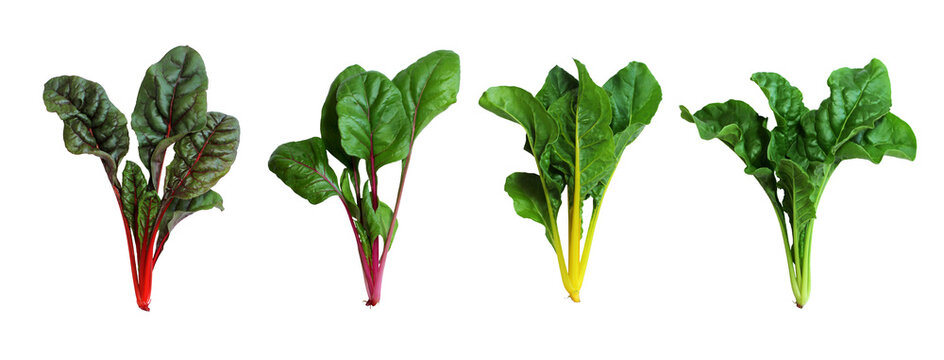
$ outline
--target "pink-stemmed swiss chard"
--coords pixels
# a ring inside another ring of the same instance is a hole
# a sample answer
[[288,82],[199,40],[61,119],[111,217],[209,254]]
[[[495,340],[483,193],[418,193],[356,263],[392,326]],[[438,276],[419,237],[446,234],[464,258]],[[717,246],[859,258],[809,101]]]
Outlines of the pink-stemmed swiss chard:
[[[314,205],[336,195],[340,198],[356,242],[368,297],[367,306],[379,303],[384,267],[397,227],[397,217],[415,139],[434,117],[456,102],[460,76],[459,56],[452,51],[440,50],[423,57],[399,73],[391,80],[379,72],[365,70],[357,65],[350,66],[340,73],[331,85],[322,110],[321,137],[283,144],[274,151],[268,163],[269,169],[298,194]],[[378,198],[378,170],[384,165],[400,161],[401,167],[396,203],[392,209]],[[344,166],[339,178],[328,162],[328,152]],[[362,175],[360,163],[362,159],[364,163]]]

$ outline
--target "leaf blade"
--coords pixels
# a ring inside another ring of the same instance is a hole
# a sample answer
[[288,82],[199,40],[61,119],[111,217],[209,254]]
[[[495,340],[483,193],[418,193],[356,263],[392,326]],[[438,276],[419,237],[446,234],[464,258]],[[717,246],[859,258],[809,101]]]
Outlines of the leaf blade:
[[72,154],[89,154],[97,156],[101,159],[113,184],[117,184],[117,165],[128,151],[129,141],[126,118],[110,101],[104,89],[97,83],[75,76],[59,76],[51,79],[45,83],[43,97],[47,111],[57,113],[64,124],[63,137],[66,149]]
[[448,50],[437,50],[419,59],[397,74],[392,81],[400,91],[406,116],[410,120],[412,136],[411,145],[421,132],[432,120],[436,116],[456,102],[460,83],[460,60],[457,54]]
[[240,130],[238,120],[232,116],[217,112],[209,112],[207,118],[207,128],[187,135],[174,145],[175,157],[167,167],[167,175],[164,192],[165,196],[186,199],[190,199],[209,191],[230,169],[235,160],[239,143]]
[[312,204],[318,204],[335,195],[341,195],[337,185],[337,176],[328,163],[327,154],[323,140],[318,137],[314,137],[306,140],[287,143],[279,146],[272,154],[268,163],[269,169],[297,194]]
[[207,115],[206,91],[208,86],[208,80],[203,60],[199,53],[187,46],[179,46],[170,50],[156,63],[149,67],[141,83],[131,122],[139,144],[139,155],[143,163],[150,173],[152,182],[156,181],[161,169],[154,167],[163,162],[164,151],[185,134],[203,129],[206,125]]

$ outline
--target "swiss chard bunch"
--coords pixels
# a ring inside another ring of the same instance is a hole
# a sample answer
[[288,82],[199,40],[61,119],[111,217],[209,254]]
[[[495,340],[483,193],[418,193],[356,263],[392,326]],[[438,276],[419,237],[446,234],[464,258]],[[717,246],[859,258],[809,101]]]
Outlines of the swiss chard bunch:
[[[120,177],[117,172],[118,165],[128,152],[129,136],[125,115],[110,102],[102,86],[77,76],[61,76],[50,79],[45,85],[43,98],[48,111],[57,113],[64,123],[63,139],[67,150],[74,154],[91,154],[100,158],[117,201],[125,229],[137,304],[142,310],[149,311],[153,268],[175,226],[186,217],[197,211],[215,208],[223,209],[221,196],[211,189],[229,170],[235,159],[239,140],[239,126],[236,118],[222,113],[207,111],[206,91],[208,82],[203,60],[191,47],[181,46],[169,51],[163,58],[148,69],[142,82],[131,118],[131,125],[137,135],[139,155],[149,176],[135,163],[127,161]],[[164,171],[163,191],[159,192],[163,164],[166,151],[173,145],[174,157]]]
[[[344,69],[331,84],[322,110],[321,137],[283,144],[275,149],[268,163],[269,169],[296,193],[313,204],[318,204],[333,196],[338,196],[348,218],[356,242],[368,297],[367,307],[379,303],[384,268],[398,225],[397,217],[413,147],[417,137],[430,121],[456,101],[460,77],[459,56],[453,52],[441,49],[423,57],[400,72],[391,80],[378,71],[367,71],[356,64]],[[378,192],[378,171],[382,166],[400,161],[400,180],[395,204],[392,209],[380,199]],[[328,161],[328,152],[343,166],[339,177]]]
[[827,182],[840,163],[848,159],[865,159],[877,164],[886,155],[914,161],[916,150],[916,138],[908,124],[890,112],[891,102],[890,82],[886,68],[879,60],[874,59],[862,69],[841,68],[831,73],[827,81],[831,95],[822,101],[818,109],[806,109],[801,92],[778,74],[759,72],[750,77],[766,95],[777,125],[772,131],[767,129],[767,118],[759,115],[746,103],[735,100],[707,105],[693,114],[682,105],[680,117],[695,124],[702,139],[719,139],[739,156],[746,165],[745,172],[755,177],[769,198],[780,224],[793,293],[798,307],[802,308],[807,303],[810,293],[810,255],[813,227],[817,208]]
[[[579,294],[586,270],[595,227],[603,199],[624,149],[636,139],[655,114],[662,97],[660,85],[644,64],[633,61],[612,77],[601,87],[594,83],[583,64],[575,60],[579,76],[575,78],[560,67],[551,69],[541,90],[534,96],[519,87],[502,86],[489,88],[478,101],[481,106],[501,117],[519,123],[526,132],[525,150],[532,155],[538,170],[538,174],[517,172],[507,176],[505,190],[513,200],[515,211],[522,217],[536,221],[545,227],[545,235],[556,253],[564,286],[574,302],[579,302]],[[561,242],[557,219],[565,186],[567,191],[568,240],[567,264]],[[593,197],[593,206],[582,254],[581,253],[583,202]]]

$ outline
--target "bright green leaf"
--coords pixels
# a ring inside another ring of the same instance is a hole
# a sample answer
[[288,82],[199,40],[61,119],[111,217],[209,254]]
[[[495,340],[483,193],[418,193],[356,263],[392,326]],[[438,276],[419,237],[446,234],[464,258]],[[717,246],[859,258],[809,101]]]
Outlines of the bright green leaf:
[[431,121],[435,117],[456,102],[460,81],[460,63],[458,54],[448,50],[439,50],[431,53],[421,58],[400,72],[394,77],[393,82],[400,91],[406,116],[410,121],[414,140],[419,134]]
[[272,154],[268,163],[269,169],[297,194],[313,204],[318,204],[335,195],[339,195],[340,191],[337,186],[337,176],[328,163],[327,153],[322,139],[314,137],[307,140],[287,143],[279,146]]
[[339,84],[337,110],[342,147],[347,153],[365,160],[375,170],[386,164],[401,160],[408,155],[410,143],[410,123],[405,114],[400,92],[392,82],[379,72],[371,71],[349,78]]

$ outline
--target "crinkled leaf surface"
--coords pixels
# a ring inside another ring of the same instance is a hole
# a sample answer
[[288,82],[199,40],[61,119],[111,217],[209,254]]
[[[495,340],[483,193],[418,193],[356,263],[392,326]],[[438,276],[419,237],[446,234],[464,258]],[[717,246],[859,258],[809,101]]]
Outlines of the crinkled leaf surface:
[[572,190],[579,183],[580,200],[586,199],[606,176],[611,174],[616,163],[612,130],[610,126],[612,111],[608,93],[593,82],[583,64],[575,60],[578,70],[578,89],[570,96],[564,95],[552,104],[548,111],[561,129],[560,137],[554,144],[554,155],[551,160],[557,170],[564,175],[565,181]]
[[561,67],[555,66],[549,71],[544,84],[535,97],[543,106],[546,110],[548,108],[561,97],[569,92],[578,88],[578,80]]
[[64,123],[63,137],[66,149],[73,154],[91,154],[100,157],[113,184],[117,184],[117,165],[128,151],[129,141],[126,118],[109,100],[105,91],[100,85],[77,76],[59,76],[46,81],[43,97],[47,111],[57,113]]
[[369,71],[362,74],[353,76],[340,84],[338,90],[337,114],[342,146],[347,153],[367,161],[369,166],[378,169],[384,165],[401,160],[408,155],[410,143],[410,123],[405,114],[400,92],[394,84],[381,73],[374,71]]
[[684,106],[680,107],[682,111],[682,119],[695,123],[702,139],[707,140],[716,138],[720,140],[735,152],[747,165],[745,172],[750,174],[760,168],[772,168],[767,157],[767,149],[770,139],[770,135],[766,125],[766,118],[760,116],[747,104],[741,101],[730,100],[724,103],[711,103],[692,115]]
[[145,193],[147,190],[147,181],[140,167],[136,164],[126,160],[122,178],[121,198],[123,215],[137,236],[137,225],[138,204],[140,200],[144,198]]
[[773,112],[778,126],[781,127],[794,127],[799,124],[800,118],[809,111],[803,103],[803,96],[799,89],[795,88],[784,78],[778,74],[769,72],[759,72],[752,75],[751,80],[757,84],[764,93],[768,100],[769,105]]
[[161,168],[154,168],[162,163],[165,150],[176,141],[188,133],[203,129],[207,122],[207,112],[206,91],[209,84],[203,60],[199,53],[187,46],[178,46],[166,53],[161,60],[149,67],[141,84],[132,118],[132,126],[139,142],[139,154],[144,165],[151,172],[151,181],[155,182]]
[[136,233],[138,241],[143,246],[149,239],[149,235],[151,234],[152,226],[156,223],[158,215],[160,211],[161,204],[161,200],[156,191],[151,190],[147,190],[143,193],[143,197],[139,199],[137,207],[136,224]]
[[205,129],[188,134],[176,143],[174,148],[175,157],[167,167],[167,180],[165,186],[165,196],[187,199],[193,198],[210,190],[229,170],[235,160],[239,141],[239,126],[237,118],[218,112],[209,112],[207,118],[207,125]]
[[874,128],[863,131],[857,134],[848,142],[842,145],[837,154],[837,160],[851,159],[856,158],[865,159],[877,164],[881,161],[884,155],[896,157],[910,160],[914,160],[916,155],[916,138],[910,126],[904,121],[892,113],[888,113],[881,119],[876,122]]
[[459,89],[460,77],[460,63],[458,54],[448,50],[439,50],[431,53],[421,58],[400,72],[394,77],[393,82],[400,91],[406,116],[410,119],[413,134],[412,138],[415,139],[434,117],[456,102]]
[[287,143],[279,146],[272,154],[268,163],[269,169],[297,194],[313,204],[318,204],[335,195],[339,195],[340,191],[337,186],[338,180],[335,173],[328,163],[327,153],[322,139],[315,137],[306,140]]
[[828,154],[835,154],[842,145],[861,131],[874,127],[875,122],[880,119],[888,113],[891,105],[891,97],[889,76],[885,67],[879,60],[874,59],[862,69],[841,68],[835,71],[829,76],[828,83],[830,90],[830,97],[823,101],[817,110],[814,125],[818,142],[821,148]]
[[788,159],[783,159],[778,166],[776,174],[779,179],[780,177],[779,185],[784,191],[783,210],[790,216],[791,222],[797,228],[815,218],[816,209],[815,206],[815,200],[816,186],[811,182],[810,178],[802,168],[794,162]]

